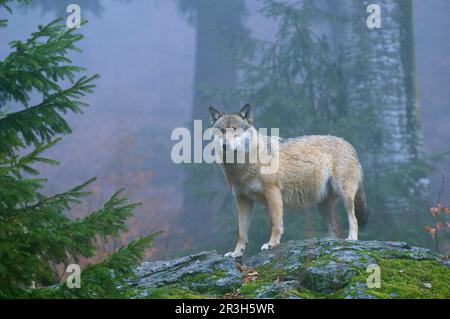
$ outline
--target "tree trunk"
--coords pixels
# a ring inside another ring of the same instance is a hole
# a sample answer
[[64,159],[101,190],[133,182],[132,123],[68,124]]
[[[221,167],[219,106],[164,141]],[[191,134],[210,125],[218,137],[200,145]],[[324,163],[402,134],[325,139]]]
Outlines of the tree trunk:
[[[196,51],[194,85],[194,96],[191,121],[202,120],[204,130],[209,124],[209,114],[208,107],[214,105],[223,111],[224,105],[216,105],[218,101],[207,94],[208,89],[230,89],[235,88],[237,81],[237,68],[233,52],[234,52],[232,40],[238,35],[245,33],[245,29],[240,19],[245,13],[244,4],[239,0],[224,1],[220,0],[196,0],[193,14],[196,31]],[[218,194],[213,201],[192,191],[191,187],[185,187],[181,218],[185,236],[191,237],[191,244],[196,245],[211,241],[213,237],[211,233],[214,229],[213,221],[221,206],[213,203],[220,203],[227,191],[225,182],[217,177],[217,168],[204,167],[211,164],[194,164],[201,167],[197,170],[209,171],[213,175],[201,181],[201,190],[213,191]],[[187,173],[186,179],[189,185],[202,178],[194,170]],[[198,231],[201,224],[202,231]]]
[[[365,165],[366,179],[372,185],[371,190],[379,194],[377,198],[371,198],[378,210],[372,212],[377,222],[388,218],[396,231],[404,226],[405,218],[414,219],[414,217],[403,213],[411,213],[411,199],[419,189],[424,189],[420,183],[426,181],[423,177],[415,176],[409,186],[415,191],[404,189],[402,194],[383,189],[390,177],[388,171],[403,168],[420,158],[422,151],[422,136],[418,108],[411,1],[380,0],[376,2],[381,7],[381,29],[368,29],[366,19],[369,15],[365,10],[372,1],[346,0],[341,2],[344,21],[341,32],[341,61],[344,84],[344,93],[346,106],[354,117],[363,119],[361,123],[353,123],[361,133],[356,139],[355,145],[365,145],[362,161]],[[412,177],[402,176],[404,179]]]

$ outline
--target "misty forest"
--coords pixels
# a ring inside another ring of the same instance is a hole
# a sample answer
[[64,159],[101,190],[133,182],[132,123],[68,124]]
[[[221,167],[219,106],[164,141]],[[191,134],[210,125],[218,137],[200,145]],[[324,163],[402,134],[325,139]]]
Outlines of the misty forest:
[[[392,250],[405,255],[409,245],[423,249],[421,265],[405,257],[414,274],[423,269],[441,269],[431,256],[450,256],[450,74],[450,0],[144,0],[0,0],[0,298],[129,298],[139,296],[160,298],[245,297],[343,297],[353,281],[327,289],[312,281],[306,270],[300,276],[303,286],[273,286],[274,277],[256,257],[248,266],[239,265],[244,280],[226,266],[233,261],[221,257],[235,246],[237,227],[236,201],[217,163],[176,163],[171,159],[173,129],[184,127],[192,131],[194,120],[202,120],[204,130],[210,125],[209,105],[228,113],[237,112],[245,103],[251,104],[255,128],[278,128],[283,138],[317,134],[342,137],[354,146],[362,163],[369,218],[355,250],[386,252],[377,263],[390,269],[406,268],[400,259],[390,259]],[[203,283],[180,285],[182,275],[173,279],[151,279],[159,283],[141,295],[142,284],[133,277],[143,273],[148,262],[179,258],[190,255],[220,266],[205,285],[205,276],[195,277]],[[327,237],[327,227],[314,205],[300,211],[285,209],[283,242],[301,243]],[[446,270],[435,283],[433,274],[418,278],[419,295],[410,286],[377,292],[352,292],[352,297],[450,297],[450,270]],[[245,258],[257,254],[270,235],[270,221],[263,205],[254,206]],[[81,267],[81,289],[72,289],[65,283],[73,263]],[[343,203],[337,203],[340,238],[347,237],[347,219]],[[76,27],[68,27],[71,2],[79,5],[82,22]],[[371,8],[373,2],[380,8],[379,25],[371,26]],[[207,285],[219,277],[227,278],[231,285],[214,289]],[[280,250],[290,256],[298,247],[287,245]],[[325,240],[317,243],[326,250],[337,246]],[[202,251],[217,251],[217,255],[198,255]],[[273,295],[255,284],[269,285]],[[289,275],[277,270],[277,278]],[[405,246],[389,242],[406,242]]]

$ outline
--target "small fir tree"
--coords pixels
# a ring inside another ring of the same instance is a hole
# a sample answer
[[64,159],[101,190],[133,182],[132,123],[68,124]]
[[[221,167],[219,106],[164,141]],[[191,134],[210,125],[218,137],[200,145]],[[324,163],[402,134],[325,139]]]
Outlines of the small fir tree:
[[[43,157],[43,152],[57,143],[63,135],[70,133],[71,129],[64,116],[68,112],[79,113],[88,105],[80,99],[93,90],[99,75],[87,76],[79,75],[84,69],[73,64],[68,55],[72,51],[79,51],[76,45],[83,37],[73,29],[67,29],[60,19],[42,26],[25,41],[14,41],[10,43],[11,52],[0,63],[0,298],[27,297],[62,297],[79,298],[124,297],[129,296],[119,288],[132,273],[132,266],[142,258],[145,249],[151,246],[155,234],[135,240],[126,247],[120,249],[100,263],[87,265],[81,273],[81,289],[70,289],[64,284],[59,284],[60,276],[56,266],[76,263],[81,257],[88,258],[96,254],[95,240],[99,237],[105,239],[117,236],[126,229],[126,221],[132,214],[138,203],[129,203],[119,190],[102,207],[83,218],[71,219],[67,214],[73,206],[91,193],[86,188],[96,179],[94,178],[65,192],[49,196],[42,192],[46,179],[40,178],[35,164],[42,163],[54,165],[56,161]],[[7,0],[0,0],[0,11],[11,11]],[[31,96],[40,98],[37,104],[31,104]],[[0,25],[6,27],[8,21],[2,18]]]

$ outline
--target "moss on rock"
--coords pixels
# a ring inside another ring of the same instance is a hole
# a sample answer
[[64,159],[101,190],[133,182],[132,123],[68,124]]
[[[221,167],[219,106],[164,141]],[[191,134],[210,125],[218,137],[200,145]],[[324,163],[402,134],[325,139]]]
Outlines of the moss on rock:
[[[381,288],[367,289],[367,292],[379,298],[414,298],[427,299],[431,298],[435,299],[450,298],[450,268],[437,261],[430,260],[390,259],[380,257],[377,261],[381,271]],[[365,281],[366,277],[363,275],[359,278],[355,278],[355,280]]]
[[[450,267],[443,262],[441,257],[424,248],[412,247],[405,243],[396,242],[364,241],[349,242],[341,240],[319,239],[298,241],[288,241],[275,250],[262,252],[244,261],[246,265],[256,269],[258,275],[254,281],[242,283],[243,278],[236,261],[218,255],[214,252],[206,252],[166,262],[145,263],[137,271],[138,278],[130,281],[130,291],[139,291],[135,298],[222,298],[225,294],[240,298],[346,298],[450,298]],[[369,265],[376,265],[380,266],[381,288],[368,288],[367,279],[370,274],[367,270]]]
[[168,287],[153,288],[149,288],[146,292],[146,298],[151,299],[206,299],[210,297],[207,295],[198,293],[190,290],[177,288],[176,286],[166,286]]

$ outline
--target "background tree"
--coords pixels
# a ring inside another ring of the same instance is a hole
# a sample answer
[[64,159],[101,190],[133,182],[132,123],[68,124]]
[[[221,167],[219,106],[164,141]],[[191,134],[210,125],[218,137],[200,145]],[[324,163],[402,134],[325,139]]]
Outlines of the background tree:
[[417,89],[412,7],[412,1],[380,1],[382,27],[378,29],[369,29],[358,12],[362,12],[372,2],[347,0],[341,3],[342,22],[339,33],[340,55],[343,78],[344,104],[355,120],[349,122],[349,129],[356,144],[360,147],[363,161],[366,165],[366,178],[368,185],[368,192],[373,194],[371,202],[374,218],[373,223],[383,223],[389,219],[389,227],[384,228],[384,234],[391,239],[405,239],[406,233],[417,234],[423,220],[421,209],[427,194],[427,168],[424,162]]
[[[194,96],[191,115],[192,120],[202,120],[204,128],[209,124],[209,118],[208,107],[216,102],[211,93],[211,89],[220,90],[235,89],[238,77],[235,50],[241,39],[247,37],[247,31],[243,24],[242,19],[246,13],[244,2],[240,0],[223,1],[219,0],[182,0],[178,2],[180,11],[187,16],[190,22],[195,26],[196,34],[196,49],[194,79]],[[212,237],[212,233],[217,225],[216,221],[222,207],[213,206],[210,199],[215,196],[217,201],[223,203],[226,197],[226,189],[218,175],[218,168],[207,165],[197,164],[189,167],[186,171],[186,186],[184,194],[180,224],[185,229],[182,234],[183,242],[186,242],[186,236],[192,236],[191,240],[197,244],[203,243],[208,239]],[[194,231],[201,222],[205,231],[199,232]]]
[[[40,8],[42,13],[55,12],[58,17],[62,17],[67,16],[66,10],[67,6],[75,2],[68,0],[41,0],[37,1],[27,1],[31,3],[24,4],[25,9],[30,7],[33,8]],[[103,12],[104,8],[100,0],[78,0],[76,3],[84,10],[92,12],[98,16]]]
[[[66,215],[68,211],[91,193],[86,189],[96,179],[91,179],[67,191],[50,196],[41,193],[46,179],[36,177],[39,173],[34,166],[38,163],[57,164],[54,160],[42,157],[42,153],[60,140],[60,136],[72,132],[63,115],[68,112],[81,113],[86,104],[80,99],[86,94],[92,92],[99,75],[88,76],[80,75],[84,68],[73,65],[68,55],[70,51],[79,51],[75,44],[82,39],[82,35],[75,33],[74,29],[68,30],[61,20],[57,20],[39,28],[26,41],[14,41],[10,44],[11,52],[0,64],[0,287],[0,297],[115,297],[124,296],[119,287],[120,283],[132,274],[132,266],[140,260],[145,249],[151,246],[154,235],[137,239],[96,265],[88,265],[83,271],[81,277],[82,289],[68,289],[64,284],[50,288],[29,289],[33,287],[44,287],[56,284],[61,277],[60,268],[65,269],[66,264],[75,263],[82,257],[91,257],[95,255],[95,240],[119,236],[121,232],[126,230],[126,221],[138,204],[129,202],[118,191],[100,208],[84,217],[73,220]],[[0,0],[0,10],[11,11],[7,1]],[[7,20],[1,20],[2,27],[7,25]]]

